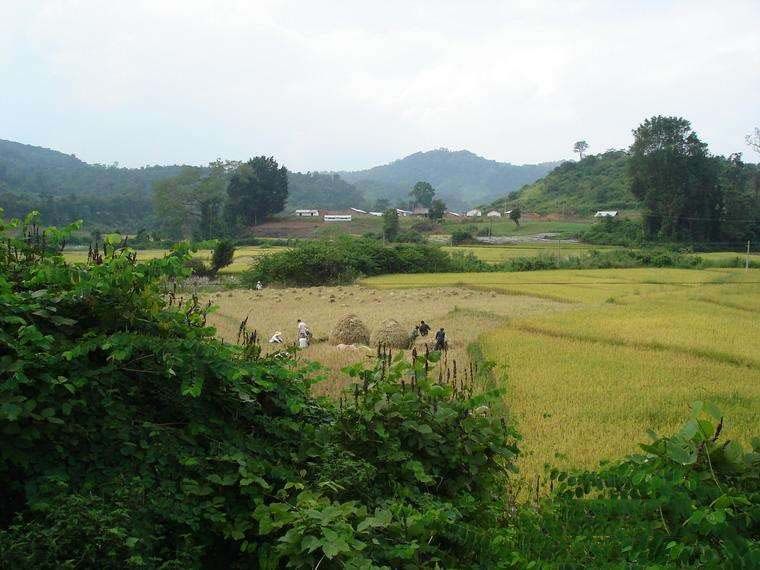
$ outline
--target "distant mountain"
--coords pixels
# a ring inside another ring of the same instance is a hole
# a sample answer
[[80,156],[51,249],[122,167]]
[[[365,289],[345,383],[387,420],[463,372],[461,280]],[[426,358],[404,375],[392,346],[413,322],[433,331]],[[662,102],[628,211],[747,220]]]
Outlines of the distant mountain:
[[106,195],[150,192],[153,182],[176,175],[181,171],[182,166],[150,166],[139,168],[121,168],[116,165],[89,164],[80,160],[74,155],[69,155],[50,149],[0,139],[0,190],[22,194],[39,194],[62,195],[76,193]]
[[516,165],[489,160],[466,150],[451,151],[444,148],[425,152],[418,152],[391,163],[360,171],[340,172],[342,177],[363,192],[370,202],[378,198],[389,198],[392,202],[408,199],[409,190],[417,181],[426,181],[432,184],[451,208],[459,208],[488,202],[513,191],[540,178],[560,163],[554,162],[529,165]]
[[[578,162],[564,162],[541,179],[525,186],[509,197],[509,204],[519,204],[523,211],[537,212],[543,214],[557,212],[572,214],[586,214],[603,209],[637,209],[640,205],[630,191],[630,181],[626,171],[628,156],[625,151],[609,151],[602,154],[588,156]],[[498,203],[503,205],[503,200],[497,200]]]

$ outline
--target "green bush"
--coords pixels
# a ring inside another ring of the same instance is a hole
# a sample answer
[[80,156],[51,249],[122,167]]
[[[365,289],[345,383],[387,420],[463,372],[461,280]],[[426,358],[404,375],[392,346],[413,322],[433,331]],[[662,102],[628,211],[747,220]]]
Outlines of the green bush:
[[644,232],[641,222],[627,219],[609,218],[603,218],[595,223],[582,233],[580,237],[582,241],[589,243],[601,245],[617,245],[629,247],[639,246],[644,243]]
[[651,433],[652,442],[641,446],[644,453],[590,472],[552,472],[551,477],[555,490],[538,511],[524,510],[516,527],[516,541],[523,545],[522,560],[538,565],[539,561],[559,567],[628,567],[756,568],[760,563],[760,439],[753,439],[753,450],[747,452],[736,441],[719,442],[723,423],[722,414],[714,406],[695,402],[690,418],[678,433],[667,438]]
[[471,230],[461,229],[457,229],[452,232],[451,237],[451,241],[452,245],[457,245],[474,242],[473,234]]
[[[309,396],[314,367],[302,367],[287,355],[263,359],[254,334],[241,325],[239,346],[217,341],[196,298],[179,302],[172,293],[172,281],[186,277],[187,244],[180,246],[167,257],[138,264],[128,251],[115,253],[100,264],[68,264],[47,249],[65,236],[54,229],[34,240],[9,239],[0,245],[0,367],[3,372],[0,413],[0,568],[256,568],[489,566],[500,554],[498,522],[503,513],[497,500],[516,452],[514,432],[496,414],[500,393],[478,394],[470,376],[432,372],[438,353],[409,360],[380,353],[377,365],[347,371],[359,381],[339,404]],[[387,255],[397,262],[418,263],[419,246],[405,245]],[[363,263],[377,262],[367,254]]]
[[265,283],[277,283],[301,286],[348,283],[359,277],[390,273],[447,272],[451,267],[451,258],[439,247],[423,244],[397,244],[385,246],[377,240],[344,236],[333,240],[303,242],[290,250],[258,258],[249,270],[242,275],[241,281],[251,288],[260,280]]
[[395,240],[395,241],[399,243],[425,243],[425,237],[420,233],[416,231],[411,230],[400,231]]
[[228,239],[222,239],[217,242],[212,252],[211,267],[212,272],[215,274],[221,269],[230,265],[233,261],[235,250],[234,243]]

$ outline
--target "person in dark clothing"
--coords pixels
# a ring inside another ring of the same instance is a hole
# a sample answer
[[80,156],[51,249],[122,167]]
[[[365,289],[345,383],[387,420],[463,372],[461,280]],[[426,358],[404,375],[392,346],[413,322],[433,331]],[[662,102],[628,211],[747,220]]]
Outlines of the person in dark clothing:
[[438,351],[446,349],[446,341],[444,328],[440,328],[436,333],[435,337],[436,341],[434,350]]
[[429,325],[423,320],[421,320],[421,321],[417,328],[419,332],[420,336],[424,337],[427,336],[430,331],[431,330]]

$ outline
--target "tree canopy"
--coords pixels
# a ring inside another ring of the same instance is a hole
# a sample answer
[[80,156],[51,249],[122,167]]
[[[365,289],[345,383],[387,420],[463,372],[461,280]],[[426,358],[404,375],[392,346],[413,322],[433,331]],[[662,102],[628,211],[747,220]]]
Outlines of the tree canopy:
[[701,241],[714,241],[719,238],[722,197],[718,183],[719,162],[708,155],[707,146],[693,130],[689,121],[679,117],[656,116],[645,120],[634,132],[634,141],[630,150],[629,171],[631,178],[631,191],[644,205],[645,231],[648,237],[661,237],[674,240],[687,239]]
[[589,147],[588,143],[584,140],[574,142],[573,151],[579,155],[580,160],[583,160],[584,154]]
[[429,208],[431,205],[436,192],[430,183],[423,181],[418,181],[413,187],[409,193],[413,201],[415,206],[419,206]]
[[287,171],[284,166],[279,166],[274,157],[258,156],[240,165],[232,175],[227,189],[228,199],[226,207],[227,218],[231,225],[256,225],[262,222],[268,217],[283,210],[288,196],[288,184]]

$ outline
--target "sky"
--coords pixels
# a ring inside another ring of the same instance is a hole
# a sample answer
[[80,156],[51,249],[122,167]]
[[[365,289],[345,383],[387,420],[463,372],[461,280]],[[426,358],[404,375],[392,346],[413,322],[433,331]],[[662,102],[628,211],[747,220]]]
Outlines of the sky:
[[0,0],[0,138],[71,152],[86,161],[136,166],[151,164],[204,164],[217,158],[244,159],[261,154],[272,155],[292,170],[354,170],[382,164],[423,149],[465,149],[494,160],[523,164],[571,158],[574,140],[588,140],[591,153],[630,146],[632,129],[652,114],[685,116],[714,153],[742,152],[751,160],[744,136],[760,123],[760,1],[489,1],[404,1],[108,0]]

